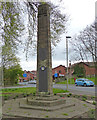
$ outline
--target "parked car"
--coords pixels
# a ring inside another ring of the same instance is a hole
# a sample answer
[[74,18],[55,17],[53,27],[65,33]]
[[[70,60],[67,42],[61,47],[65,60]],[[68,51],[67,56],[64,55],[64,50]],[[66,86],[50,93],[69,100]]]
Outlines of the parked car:
[[81,86],[86,86],[84,87],[89,86],[94,86],[94,82],[89,80],[85,78],[78,78],[77,80],[76,78],[75,84],[76,86],[80,85]]
[[27,83],[30,84],[36,84],[36,80],[31,80]]

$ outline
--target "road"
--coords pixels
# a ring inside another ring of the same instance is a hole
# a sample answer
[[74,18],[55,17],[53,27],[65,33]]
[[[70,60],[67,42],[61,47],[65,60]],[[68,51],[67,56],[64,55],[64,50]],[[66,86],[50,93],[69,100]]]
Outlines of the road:
[[[96,87],[88,87],[78,86],[72,85],[68,85],[68,89],[71,93],[83,95],[85,94],[86,95],[91,95],[95,96],[96,92],[97,92],[95,88]],[[66,85],[62,84],[57,84],[53,85],[54,88],[58,88],[66,90]]]
[[[87,95],[91,95],[95,96],[96,93],[97,95],[97,87],[86,87],[71,85],[70,86],[69,84],[68,89],[71,93],[78,94],[82,95],[80,94],[85,95],[83,94]],[[4,87],[7,88],[18,88],[31,87],[36,87],[36,84],[33,84],[23,83],[24,86],[18,86],[14,87],[16,86],[12,87]],[[53,84],[53,88],[57,88],[61,89],[66,90],[66,85],[62,84]],[[96,88],[96,89],[95,90],[95,88]]]

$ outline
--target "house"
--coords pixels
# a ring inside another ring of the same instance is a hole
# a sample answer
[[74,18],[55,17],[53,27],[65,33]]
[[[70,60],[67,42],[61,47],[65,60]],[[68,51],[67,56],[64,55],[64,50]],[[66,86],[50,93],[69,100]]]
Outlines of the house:
[[58,75],[58,77],[65,77],[66,73],[66,67],[62,65],[60,65],[52,69],[52,75],[54,80],[54,76],[56,72]]
[[[90,77],[95,76],[96,72],[97,74],[97,69],[95,68],[95,64],[92,62],[77,62],[79,63],[75,63],[71,65],[71,63],[69,64],[68,71],[68,77],[73,77],[74,73],[74,67],[78,65],[82,67],[83,66],[85,74],[86,77]],[[58,66],[54,68],[52,68],[52,77],[54,81],[55,77],[56,72],[58,76],[56,77],[59,78],[61,77],[62,78],[66,77],[67,73],[67,68],[65,66],[61,65]],[[23,72],[27,74],[27,77],[20,78],[21,80],[22,81],[27,80],[28,81],[32,79],[36,79],[36,75],[37,71],[25,71]]]
[[69,68],[69,74],[73,75],[74,71],[74,67],[78,65],[79,66],[83,67],[84,69],[85,75],[86,77],[90,77],[95,76],[95,75],[97,71],[95,67],[95,64],[92,62],[79,62],[71,65],[70,63]]
[[28,75],[25,77],[20,78],[20,82],[25,81],[27,81],[31,80],[36,79],[36,71],[28,71],[24,70],[24,74]]
[[[64,77],[66,74],[66,67],[62,65],[60,65],[52,69],[52,76],[54,80],[54,74],[57,73],[58,75],[58,79],[60,77]],[[37,71],[26,71],[25,69],[24,73],[27,74],[27,77],[20,78],[20,80],[21,82],[25,80],[28,81],[32,79],[36,79],[36,75]]]

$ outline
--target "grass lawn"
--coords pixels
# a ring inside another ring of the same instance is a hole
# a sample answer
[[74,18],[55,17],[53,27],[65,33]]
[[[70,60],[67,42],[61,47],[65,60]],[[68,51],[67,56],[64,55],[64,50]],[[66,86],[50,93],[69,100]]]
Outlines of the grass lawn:
[[[32,94],[30,93],[35,94],[36,92],[36,88],[34,87],[29,87],[27,88],[9,88],[11,89],[7,88],[1,90],[3,91],[0,91],[1,95],[0,93],[0,96],[7,96],[8,95],[9,96],[15,93],[16,95],[16,93],[19,94]],[[53,88],[53,92],[54,94],[59,93],[65,93],[70,91],[59,89]]]
[[91,77],[91,78],[88,77],[86,78],[94,82],[95,85],[97,85],[97,82],[94,81],[97,81],[97,79],[95,77]]
[[[97,85],[97,82],[94,81],[96,81],[95,77],[91,77],[91,78],[88,77],[86,78],[94,82],[95,85]],[[74,78],[70,78],[69,80],[68,78],[68,84],[76,84],[74,82]],[[67,84],[67,80],[64,81],[56,83],[57,84]]]
[[[76,84],[74,82],[74,78],[70,78],[69,80],[68,78],[68,84]],[[56,83],[57,84],[67,84],[67,80],[64,81]]]

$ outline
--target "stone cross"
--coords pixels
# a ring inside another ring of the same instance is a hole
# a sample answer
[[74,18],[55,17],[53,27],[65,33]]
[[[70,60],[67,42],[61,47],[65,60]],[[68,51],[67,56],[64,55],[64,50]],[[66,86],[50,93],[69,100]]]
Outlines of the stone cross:
[[37,41],[37,86],[36,84],[37,94],[40,95],[51,95],[53,93],[52,90],[52,68],[51,53],[51,47],[50,32],[50,12],[49,8],[50,9],[48,4],[41,4],[43,5],[39,5],[38,10],[38,26]]

